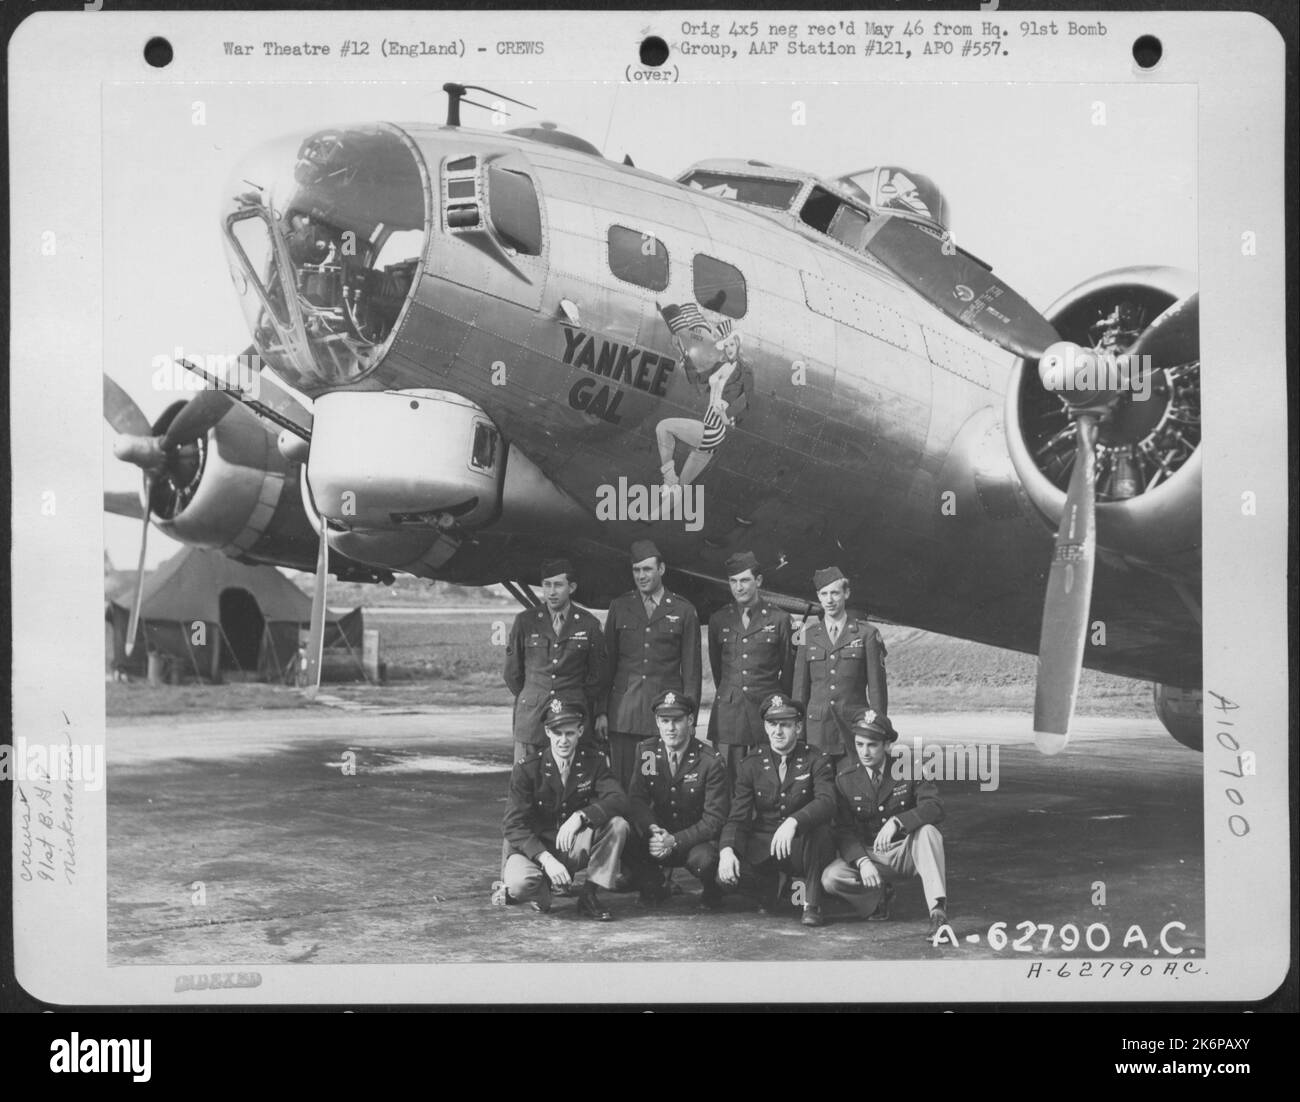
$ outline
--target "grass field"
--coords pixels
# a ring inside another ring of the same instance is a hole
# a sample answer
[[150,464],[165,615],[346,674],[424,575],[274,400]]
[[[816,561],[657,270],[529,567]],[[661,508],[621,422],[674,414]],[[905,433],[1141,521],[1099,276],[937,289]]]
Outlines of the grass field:
[[[501,678],[505,640],[515,609],[501,608],[439,615],[402,614],[382,609],[367,609],[366,626],[379,629],[387,685],[328,684],[324,691],[333,696],[394,707],[453,704],[507,706],[512,699]],[[881,630],[886,642],[891,714],[900,717],[908,711],[1032,711],[1036,660],[1033,656],[886,624]],[[215,711],[308,706],[299,692],[277,686],[245,684],[150,687],[139,683],[109,683],[107,699],[108,715],[160,715]],[[1077,708],[1082,715],[1147,717],[1153,714],[1149,684],[1086,670],[1082,675]],[[705,661],[704,704],[712,701],[714,687]]]

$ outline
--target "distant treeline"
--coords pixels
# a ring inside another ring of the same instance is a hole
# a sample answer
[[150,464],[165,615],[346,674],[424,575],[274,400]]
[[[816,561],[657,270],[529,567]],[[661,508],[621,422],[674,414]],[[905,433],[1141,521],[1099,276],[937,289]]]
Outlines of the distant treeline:
[[[464,586],[444,581],[433,581],[400,574],[390,586],[330,580],[328,602],[334,608],[362,606],[372,607],[393,606],[448,606],[519,607],[501,586],[480,587]],[[295,572],[287,575],[306,595],[313,595],[315,580],[314,575]]]

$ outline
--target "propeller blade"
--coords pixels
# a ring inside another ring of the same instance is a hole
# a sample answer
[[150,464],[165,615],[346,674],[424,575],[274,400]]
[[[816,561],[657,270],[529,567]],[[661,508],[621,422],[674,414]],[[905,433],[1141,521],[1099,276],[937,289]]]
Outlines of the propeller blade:
[[140,504],[139,495],[133,492],[104,491],[104,510],[109,513],[139,520],[144,518],[144,507]]
[[307,680],[306,689],[309,697],[314,696],[320,687],[323,657],[324,633],[327,606],[326,601],[328,578],[328,559],[329,549],[326,518],[322,515],[320,519],[320,532],[315,591],[313,597],[307,659]]
[[1001,347],[1029,359],[1038,359],[1046,348],[1060,338],[1044,317],[1031,305],[970,254],[957,247],[943,227],[900,216],[878,213],[873,217],[862,241],[862,247],[902,280],[946,314]]
[[169,449],[192,442],[200,437],[221,420],[236,402],[226,391],[214,390],[205,390],[200,392],[183,407],[171,423],[162,439],[162,448]]
[[1149,356],[1155,369],[1190,362],[1199,358],[1199,292],[1194,292],[1164,311],[1144,330],[1126,353],[1131,357]]
[[132,656],[139,627],[145,574],[145,560],[148,534],[150,526],[151,515],[148,503],[150,499],[152,486],[151,478],[145,477],[145,495],[146,505],[144,510],[135,588],[128,625],[125,646],[126,657]]
[[153,435],[150,423],[138,406],[125,390],[105,373],[103,377],[103,402],[105,419],[118,434],[141,437],[147,437]]
[[1050,755],[1060,752],[1066,744],[1077,692],[1087,634],[1095,560],[1096,533],[1095,524],[1095,446],[1098,433],[1098,417],[1084,413],[1076,415],[1076,456],[1049,574],[1039,648],[1034,719],[1035,742],[1042,753]]

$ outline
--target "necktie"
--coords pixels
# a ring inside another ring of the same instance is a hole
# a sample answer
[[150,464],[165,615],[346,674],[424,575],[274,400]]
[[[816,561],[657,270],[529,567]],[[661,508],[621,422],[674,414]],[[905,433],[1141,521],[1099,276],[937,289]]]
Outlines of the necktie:
[[570,766],[566,763],[560,765],[560,773],[562,788],[566,787],[570,769]]
[[555,613],[553,616],[553,625],[555,633],[557,637],[560,635],[564,621],[564,613]]
[[672,777],[676,776],[679,768],[680,758],[679,754],[675,752],[669,755],[670,767]]
[[646,596],[644,601],[647,617],[652,617],[657,606],[657,603],[654,597]]
[[787,772],[787,756],[783,755],[780,759],[778,770],[779,780],[783,784],[786,778]]
[[829,621],[828,626],[828,633],[830,641],[833,645],[837,640],[840,633],[841,624]]
[[742,611],[741,620],[743,628],[747,630],[749,626],[749,611],[747,610]]

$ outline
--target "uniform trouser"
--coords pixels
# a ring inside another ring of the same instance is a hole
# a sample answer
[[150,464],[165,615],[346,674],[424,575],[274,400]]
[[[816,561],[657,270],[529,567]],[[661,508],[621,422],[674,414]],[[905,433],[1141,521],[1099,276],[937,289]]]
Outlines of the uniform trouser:
[[638,743],[652,736],[648,735],[611,731],[609,733],[609,759],[611,770],[625,791],[629,791],[631,781],[638,764],[636,750]]
[[657,887],[664,883],[663,869],[686,867],[710,892],[716,889],[716,877],[719,860],[719,851],[717,843],[713,841],[702,842],[688,848],[678,846],[665,861],[650,856],[647,840],[638,837],[628,844],[627,863],[640,887]]
[[[612,890],[618,873],[621,857],[629,836],[629,825],[623,817],[615,816],[599,827],[588,827],[576,834],[573,851],[567,854],[551,851],[573,875],[586,867],[588,883]],[[550,901],[550,881],[540,864],[518,852],[511,852],[505,862],[503,877],[510,898],[515,902]]]
[[[518,765],[542,752],[546,747],[538,746],[518,740],[513,741],[513,764]],[[505,879],[506,866],[512,852],[512,848],[508,840],[503,838],[501,860],[501,879]],[[509,797],[511,774],[508,775],[507,792]]]
[[[869,851],[868,855],[881,872],[882,882],[917,876],[921,879],[928,907],[933,910],[939,899],[946,899],[946,869],[942,833],[933,825],[925,824],[903,839],[892,844],[882,852]],[[864,885],[856,868],[837,857],[826,869],[822,877],[822,884],[826,891],[846,899],[863,917],[873,912],[881,898],[883,887],[869,888]]]
[[824,871],[836,860],[834,843],[828,825],[820,825],[807,832],[802,828],[792,841],[790,857],[779,860],[770,854],[770,836],[755,837],[745,848],[745,852],[738,853],[742,879],[757,880],[760,893],[764,898],[774,893],[781,871],[804,881],[804,904],[808,906],[820,906]]
[[[517,765],[538,755],[545,750],[545,746],[540,746],[516,740],[514,744],[514,764]],[[501,877],[504,881],[506,865],[512,851],[509,841],[503,839],[501,862]]]

